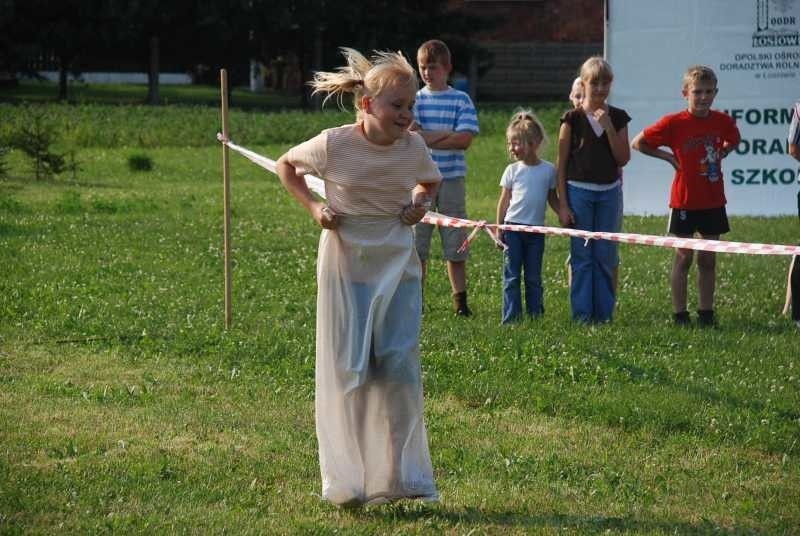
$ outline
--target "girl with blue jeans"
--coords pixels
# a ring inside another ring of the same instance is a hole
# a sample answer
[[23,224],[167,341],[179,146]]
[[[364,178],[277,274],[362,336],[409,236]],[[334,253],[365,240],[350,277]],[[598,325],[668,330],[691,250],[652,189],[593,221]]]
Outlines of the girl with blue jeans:
[[[552,164],[539,158],[537,153],[545,138],[543,126],[531,111],[525,110],[515,113],[506,131],[508,151],[515,162],[507,166],[501,179],[501,193],[497,208],[497,224],[544,225],[547,203],[557,213],[559,206],[556,190],[556,170]],[[503,231],[502,239],[506,246],[504,270],[502,323],[506,324],[520,319],[522,315],[521,282],[524,274],[525,297],[527,314],[531,317],[541,316],[544,312],[541,273],[545,240],[542,234],[512,231]]]
[[[578,107],[565,113],[561,120],[558,153],[558,193],[560,201],[559,218],[562,225],[590,231],[617,232],[621,199],[620,171],[630,158],[627,127],[630,117],[624,110],[610,106],[606,102],[613,78],[613,73],[609,64],[600,57],[591,57],[581,66],[580,75],[584,98]],[[571,238],[572,285],[570,291],[572,318],[587,323],[611,321],[616,299],[616,293],[613,276],[617,261],[617,243],[604,240],[585,241],[579,238]]]

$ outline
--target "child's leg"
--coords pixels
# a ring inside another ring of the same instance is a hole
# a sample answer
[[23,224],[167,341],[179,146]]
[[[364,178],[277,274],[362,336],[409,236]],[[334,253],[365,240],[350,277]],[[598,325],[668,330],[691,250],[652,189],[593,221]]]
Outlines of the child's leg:
[[503,306],[502,315],[502,323],[508,323],[519,319],[521,312],[521,295],[520,286],[521,272],[523,260],[522,256],[523,252],[522,233],[510,231],[505,231],[504,236],[505,242],[508,247],[504,256]]
[[613,268],[612,273],[612,286],[615,297],[617,294],[618,289],[619,269],[619,264],[618,264]]
[[447,261],[447,266],[448,276],[450,281],[453,295],[466,290],[466,261]]
[[[433,232],[435,226],[430,224],[419,223],[414,226],[414,235],[415,247],[421,262],[421,283],[424,290],[427,271],[427,261],[429,257],[430,248]],[[439,201],[437,192],[436,198],[432,200],[431,210],[438,211]]]
[[[714,312],[714,299],[716,275],[716,256],[715,252],[699,251],[697,256],[699,301],[698,302],[698,325],[702,327],[711,327],[715,325]],[[721,234],[728,232],[730,229],[725,206],[715,209],[701,210],[696,212],[693,218],[697,225],[697,231],[704,240],[718,240]]]
[[[466,264],[468,252],[459,250],[468,236],[466,229],[461,228],[439,227],[444,257],[447,261],[447,269],[454,300],[454,309],[459,316],[470,316],[471,312],[467,303],[467,287]],[[464,178],[445,180],[440,186],[438,196],[440,213],[449,216],[463,219],[467,218]]]
[[[697,257],[699,298],[698,303],[698,325],[702,327],[710,327],[715,325],[714,310],[714,299],[716,275],[716,252],[698,251]],[[700,235],[703,239],[712,240],[719,240],[719,234],[707,234],[701,231]]]
[[[594,319],[593,292],[593,274],[594,256],[593,252],[596,242],[592,240],[587,243],[584,239],[574,237],[570,239],[570,253],[572,273],[572,282],[570,290],[570,300],[573,319],[583,322],[589,322]],[[594,192],[568,184],[568,201],[575,218],[575,228],[583,230],[594,230],[594,218],[595,206],[593,196]]]
[[790,262],[789,270],[787,276],[787,286],[786,291],[785,302],[781,314],[784,315],[788,314],[792,306],[792,275],[798,256],[793,256]]
[[800,256],[794,256],[789,278],[790,282],[792,320],[800,323]]
[[[788,291],[791,295],[792,318],[797,324],[798,328],[800,328],[800,256],[793,256],[789,277],[789,287]],[[798,191],[797,197],[798,217],[800,217],[800,191]]]
[[[617,220],[614,232],[621,232],[624,218],[623,193],[622,183],[620,184],[618,190],[618,197]],[[619,266],[620,262],[619,255],[619,244],[616,242],[616,247],[615,254],[616,252],[614,267],[612,271],[612,285],[615,296],[617,296],[619,275]]]
[[688,274],[693,258],[693,251],[689,249],[676,249],[670,278],[672,302],[674,313],[679,314],[686,313],[687,309],[687,286]]
[[524,233],[524,241],[523,266],[524,274],[526,307],[528,314],[532,317],[541,316],[544,312],[543,301],[543,290],[541,274],[543,257],[545,242],[545,236],[541,234],[528,233]]
[[[595,320],[603,323],[612,319],[616,299],[613,280],[613,272],[618,263],[618,246],[617,242],[606,240],[597,240],[593,248],[594,257],[593,294],[594,314]],[[619,203],[620,199],[619,186],[609,190],[596,192],[596,202],[594,231],[616,232],[619,225]]]
[[716,258],[715,252],[699,251],[697,255],[698,277],[699,298],[698,307],[699,310],[706,310],[710,311],[714,309],[715,278]]
[[567,258],[565,262],[567,274],[567,285],[568,289],[571,287],[572,283],[572,276],[571,261],[571,257],[569,253]]
[[[403,278],[399,283],[387,306],[381,322],[376,321],[373,330],[374,345],[369,386],[373,389],[368,402],[374,419],[368,422],[371,442],[366,444],[373,447],[360,453],[363,458],[371,462],[366,473],[368,490],[380,497],[392,499],[401,496],[435,494],[426,435],[422,421],[423,409],[421,374],[418,345],[421,313],[418,281],[414,278]],[[381,318],[377,307],[376,319]]]
[[418,223],[414,227],[415,246],[422,265],[422,273],[421,278],[422,286],[424,287],[427,270],[427,260],[429,256],[430,247],[434,226],[430,224]]

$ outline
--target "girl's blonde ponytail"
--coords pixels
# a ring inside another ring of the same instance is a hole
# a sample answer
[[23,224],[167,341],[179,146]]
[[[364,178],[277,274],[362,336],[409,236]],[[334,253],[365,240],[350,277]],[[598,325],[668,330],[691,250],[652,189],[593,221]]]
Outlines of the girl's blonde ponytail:
[[412,84],[415,92],[418,87],[417,73],[400,52],[375,52],[372,58],[368,59],[359,52],[351,48],[343,47],[341,50],[347,64],[338,68],[333,72],[316,72],[310,84],[314,89],[313,94],[325,94],[323,104],[335,96],[340,107],[343,107],[342,99],[345,93],[353,94],[356,111],[361,112],[361,96],[376,96],[389,84],[393,82]]

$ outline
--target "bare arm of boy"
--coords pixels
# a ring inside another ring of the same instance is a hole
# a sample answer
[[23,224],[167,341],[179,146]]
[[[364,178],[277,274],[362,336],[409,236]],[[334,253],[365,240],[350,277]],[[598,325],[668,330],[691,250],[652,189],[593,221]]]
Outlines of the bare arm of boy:
[[728,156],[732,152],[736,149],[741,141],[741,134],[738,128],[734,126],[727,135],[723,137],[723,141],[721,150],[722,154],[721,157],[724,158]]
[[788,146],[788,151],[789,153],[795,160],[800,161],[800,147],[799,145],[790,143]]
[[732,144],[727,142],[723,142],[722,148],[721,151],[721,158],[725,158],[734,150],[736,146]]
[[788,147],[788,153],[796,160],[800,162],[800,145],[798,145],[799,138],[798,137],[798,132],[800,129],[800,103],[797,103],[793,111],[790,123],[787,143]]
[[466,150],[470,146],[474,136],[473,133],[466,131],[419,131],[423,136],[429,148],[436,149],[459,150]]
[[429,131],[421,130],[417,124],[416,128],[409,128],[413,131],[418,133],[422,137],[425,142],[426,146],[431,147],[435,144],[443,140],[448,135],[448,131]]
[[569,155],[571,132],[571,128],[567,122],[561,124],[559,133],[557,167],[557,193],[559,201],[559,207],[557,211],[561,226],[568,227],[574,224],[574,216],[568,205],[567,192],[567,163]]
[[678,161],[674,154],[656,147],[653,147],[646,142],[644,138],[644,133],[643,131],[636,135],[631,143],[631,147],[645,155],[664,160],[672,165],[675,170],[679,170],[680,166]]
[[298,174],[295,166],[290,163],[284,154],[279,159],[276,164],[276,170],[281,182],[285,188],[309,213],[320,226],[327,229],[334,229],[338,226],[339,222],[336,214],[324,203],[315,199],[306,184],[303,175]]

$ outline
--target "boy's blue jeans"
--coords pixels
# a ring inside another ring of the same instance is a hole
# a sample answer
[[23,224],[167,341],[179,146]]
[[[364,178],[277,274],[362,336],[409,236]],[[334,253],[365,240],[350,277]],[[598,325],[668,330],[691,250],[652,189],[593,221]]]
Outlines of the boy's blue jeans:
[[509,323],[519,319],[522,313],[521,290],[522,273],[524,269],[525,298],[527,313],[532,317],[543,315],[543,290],[541,277],[542,263],[545,241],[544,235],[536,233],[505,231],[502,236],[508,248],[505,253],[503,295],[502,323]]
[[[570,293],[572,314],[573,319],[583,322],[606,322],[611,320],[615,304],[612,273],[618,258],[617,243],[605,240],[592,240],[587,243],[581,238],[571,238],[571,254],[572,284]],[[583,230],[617,232],[621,185],[606,191],[593,191],[568,184],[568,202],[575,218],[575,228]]]

